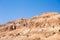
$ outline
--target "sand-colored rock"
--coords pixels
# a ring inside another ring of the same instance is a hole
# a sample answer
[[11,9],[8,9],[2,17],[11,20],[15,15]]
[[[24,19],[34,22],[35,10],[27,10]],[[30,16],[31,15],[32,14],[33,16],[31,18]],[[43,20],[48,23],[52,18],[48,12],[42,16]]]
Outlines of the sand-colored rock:
[[8,22],[5,24],[0,25],[0,40],[60,40],[60,14],[56,12],[47,12],[45,13],[44,13],[40,15],[35,16],[31,18],[25,19],[23,18],[12,21]]

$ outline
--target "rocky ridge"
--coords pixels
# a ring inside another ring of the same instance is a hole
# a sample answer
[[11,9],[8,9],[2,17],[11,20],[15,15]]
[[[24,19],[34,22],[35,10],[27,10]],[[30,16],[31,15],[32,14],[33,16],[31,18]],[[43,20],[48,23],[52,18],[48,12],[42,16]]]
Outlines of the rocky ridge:
[[44,13],[40,15],[35,16],[31,18],[25,19],[23,18],[12,21],[9,22],[5,24],[0,25],[0,40],[60,40],[60,14],[59,14],[56,12],[48,12]]

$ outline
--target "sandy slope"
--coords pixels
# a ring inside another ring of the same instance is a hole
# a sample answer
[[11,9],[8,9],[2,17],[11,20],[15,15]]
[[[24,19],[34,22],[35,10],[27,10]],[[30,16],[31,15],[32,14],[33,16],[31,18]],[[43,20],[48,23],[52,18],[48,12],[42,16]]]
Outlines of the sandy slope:
[[42,15],[35,16],[31,18],[25,19],[23,18],[12,21],[9,22],[5,24],[0,25],[0,40],[60,40],[60,14],[59,14],[55,12],[48,12],[41,14]]

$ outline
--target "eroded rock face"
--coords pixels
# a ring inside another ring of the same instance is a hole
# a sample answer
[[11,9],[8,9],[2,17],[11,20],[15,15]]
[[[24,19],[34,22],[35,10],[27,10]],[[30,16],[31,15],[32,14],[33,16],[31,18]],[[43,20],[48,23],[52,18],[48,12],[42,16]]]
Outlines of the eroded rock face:
[[32,18],[25,19],[23,18],[12,21],[9,22],[5,24],[1,25],[0,26],[0,40],[60,40],[60,14],[59,14],[55,12],[47,12],[45,13],[44,13],[40,15],[36,16]]

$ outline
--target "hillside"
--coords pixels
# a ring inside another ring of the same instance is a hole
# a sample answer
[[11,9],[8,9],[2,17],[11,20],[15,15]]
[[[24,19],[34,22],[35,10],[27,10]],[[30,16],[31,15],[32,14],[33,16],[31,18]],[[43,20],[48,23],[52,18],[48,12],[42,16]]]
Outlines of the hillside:
[[60,40],[60,14],[56,12],[48,12],[35,16],[34,17],[25,19],[26,18],[21,18],[16,20],[10,21],[5,24],[0,25],[0,40]]

